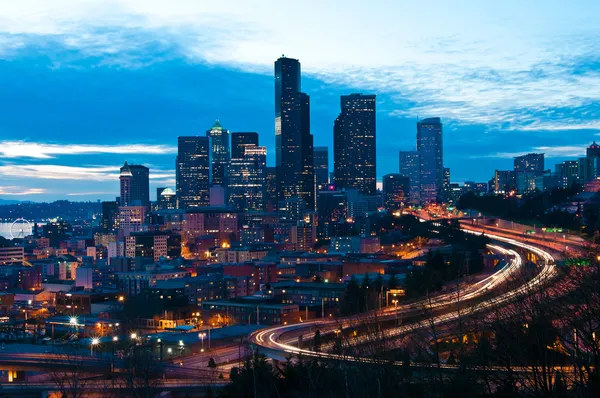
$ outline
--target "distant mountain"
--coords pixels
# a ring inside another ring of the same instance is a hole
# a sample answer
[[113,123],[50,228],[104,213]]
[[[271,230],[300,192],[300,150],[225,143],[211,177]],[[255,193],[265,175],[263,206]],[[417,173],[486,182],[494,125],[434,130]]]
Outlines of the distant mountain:
[[2,199],[0,197],[0,205],[10,205],[22,203],[24,202],[16,200],[12,200]]

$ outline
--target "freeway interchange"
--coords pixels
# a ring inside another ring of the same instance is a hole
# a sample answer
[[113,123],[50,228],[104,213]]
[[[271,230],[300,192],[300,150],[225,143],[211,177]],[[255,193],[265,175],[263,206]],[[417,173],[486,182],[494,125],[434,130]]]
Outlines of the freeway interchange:
[[[462,224],[464,232],[475,234],[485,233],[495,244],[488,245],[489,249],[502,254],[508,259],[505,265],[494,273],[457,291],[440,294],[421,301],[390,307],[375,311],[368,315],[363,314],[335,320],[318,320],[291,325],[276,326],[257,331],[250,336],[250,341],[254,349],[272,359],[282,361],[291,356],[314,357],[322,359],[340,360],[354,362],[371,363],[379,361],[368,357],[350,356],[327,352],[327,345],[319,352],[301,346],[300,341],[311,341],[318,329],[323,338],[355,327],[370,317],[374,321],[387,325],[386,332],[387,337],[400,337],[421,328],[433,325],[445,325],[457,320],[456,305],[460,302],[466,312],[481,313],[511,302],[531,289],[552,280],[557,274],[555,262],[556,248],[552,247],[552,242],[547,242],[542,250],[541,245],[522,242],[520,237],[514,237],[509,232],[496,230],[488,234],[484,226],[472,227]],[[506,291],[500,291],[499,287],[508,283],[525,266],[520,251],[526,251],[535,254],[540,260],[537,275]],[[378,338],[370,333],[353,338],[353,344],[367,344]],[[406,322],[422,311],[430,311],[433,317],[425,324],[418,319]],[[385,322],[399,318],[406,320],[399,326],[393,322]],[[410,366],[420,366],[412,362]],[[453,365],[444,365],[452,369]],[[397,366],[403,362],[395,362]]]

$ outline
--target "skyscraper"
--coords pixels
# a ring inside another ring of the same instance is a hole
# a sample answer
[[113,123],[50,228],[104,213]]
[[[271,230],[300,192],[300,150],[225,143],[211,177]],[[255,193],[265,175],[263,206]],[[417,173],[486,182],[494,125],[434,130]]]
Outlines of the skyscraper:
[[140,165],[129,165],[126,161],[120,171],[120,206],[143,206],[149,208],[150,204],[149,189],[149,170],[147,167]]
[[176,160],[176,189],[180,209],[187,209],[192,207],[207,206],[209,202],[209,137],[189,136],[183,137],[178,137],[178,154]]
[[431,203],[440,201],[441,197],[443,182],[443,154],[442,131],[442,124],[440,118],[436,117],[421,120],[417,124],[417,151],[419,152],[420,164],[420,199],[421,203]]
[[404,176],[409,177],[410,190],[409,197],[410,204],[417,205],[420,201],[420,161],[419,152],[415,151],[399,151],[399,174]]
[[399,209],[409,200],[410,186],[409,177],[398,174],[388,174],[383,177],[383,196],[384,206],[388,209]]
[[229,130],[224,129],[217,119],[212,128],[206,131],[206,135],[210,138],[211,144],[211,181],[213,185],[220,185],[225,186],[226,184],[227,168],[229,163],[230,155]]
[[293,197],[299,197],[304,200],[308,208],[315,209],[315,183],[313,159],[313,137],[310,131],[310,104],[308,95],[300,91],[300,64],[298,60],[282,57],[275,62],[275,131],[276,153],[277,190],[279,201]]
[[450,199],[451,195],[451,173],[450,168],[444,167],[443,169],[443,173],[442,196],[442,201],[447,203]]
[[232,158],[229,170],[229,204],[235,207],[240,211],[264,211],[266,195],[266,147],[252,146],[245,146],[245,153],[243,158]]
[[246,146],[258,146],[259,142],[258,133],[254,132],[235,132],[231,134],[231,158],[237,158],[239,159],[244,157],[244,151]]
[[329,181],[329,164],[328,147],[314,147],[314,165],[316,184],[317,188],[320,190],[326,189]]
[[351,94],[353,95],[341,96],[341,112],[334,124],[334,168],[336,189],[346,189],[355,188],[363,195],[372,195],[376,193],[376,95]]

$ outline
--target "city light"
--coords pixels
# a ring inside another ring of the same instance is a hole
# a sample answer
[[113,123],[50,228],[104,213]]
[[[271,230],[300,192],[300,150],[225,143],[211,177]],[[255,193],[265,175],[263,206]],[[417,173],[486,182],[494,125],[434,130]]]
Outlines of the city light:
[[99,344],[100,342],[99,338],[93,338],[91,341],[91,345],[93,345],[94,346]]
[[78,325],[78,319],[75,317],[70,317],[69,320],[69,324],[74,325]]
[[130,338],[133,340],[137,339],[137,337],[138,337],[136,333],[131,333]]

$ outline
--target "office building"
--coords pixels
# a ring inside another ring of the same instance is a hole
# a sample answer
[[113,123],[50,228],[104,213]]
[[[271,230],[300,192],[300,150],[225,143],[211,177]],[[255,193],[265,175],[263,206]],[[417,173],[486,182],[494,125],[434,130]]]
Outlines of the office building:
[[157,197],[157,204],[156,206],[158,210],[171,210],[177,208],[177,201],[176,194],[174,190],[170,188],[160,188],[156,191],[160,190],[160,194]]
[[118,226],[118,222],[119,202],[115,201],[107,201],[102,203],[102,228],[104,232],[110,232],[115,230]]
[[259,140],[258,133],[254,132],[235,132],[231,134],[231,157],[232,159],[236,158],[239,159],[244,157],[245,147],[250,146],[259,146]]
[[129,165],[126,161],[120,171],[120,206],[143,206],[149,208],[150,204],[149,191],[149,170],[147,167],[140,165]]
[[441,197],[444,176],[443,165],[443,153],[442,124],[440,118],[435,117],[421,120],[417,124],[417,150],[419,154],[420,166],[420,203],[432,203],[440,201]]
[[533,153],[520,156],[514,158],[514,170],[517,172],[544,172],[544,153]]
[[443,176],[442,193],[441,197],[443,202],[448,202],[450,198],[451,182],[451,177],[450,168],[444,167],[443,172]]
[[516,174],[513,170],[506,171],[496,170],[494,178],[494,193],[501,194],[508,193],[516,189]]
[[357,189],[361,194],[372,195],[376,193],[376,95],[351,94],[353,95],[341,96],[341,112],[334,122],[334,160],[335,186],[337,190],[344,189]]
[[565,161],[555,165],[555,173],[559,181],[558,185],[564,189],[570,188],[574,183],[578,183],[580,181],[579,176],[579,165],[578,161]]
[[315,209],[315,182],[313,160],[313,137],[310,131],[310,111],[309,96],[301,91],[300,83],[301,77],[299,60],[282,57],[275,62],[275,131],[277,185],[278,201],[298,196],[304,200],[308,208]]
[[209,205],[209,139],[206,137],[192,136],[178,137],[178,154],[176,160],[176,188],[179,208],[184,209],[205,206]]
[[314,147],[314,165],[316,184],[318,191],[327,189],[329,182],[329,164],[328,147]]
[[412,205],[417,205],[420,201],[420,161],[419,152],[415,151],[399,151],[399,174],[408,177],[410,186],[409,196],[409,200]]
[[229,205],[236,208],[239,211],[261,211],[265,209],[266,189],[266,147],[246,146],[244,149],[245,152],[243,158],[232,158],[230,163],[228,192],[229,190]]
[[391,210],[398,209],[402,207],[408,202],[410,190],[410,182],[409,177],[403,176],[399,174],[388,174],[383,177],[383,193],[384,207]]
[[206,131],[206,136],[210,138],[211,152],[211,181],[212,185],[217,185],[226,186],[227,169],[230,157],[230,143],[229,145],[230,135],[229,130],[223,128],[218,119],[211,128]]
[[345,221],[346,217],[347,200],[345,191],[319,191],[317,198],[317,207],[318,219],[317,234],[320,239],[328,238],[333,236],[333,226],[337,223]]
[[276,167],[266,167],[266,182],[265,180],[266,187],[266,199],[265,201],[266,211],[272,212],[277,210],[278,205],[277,186],[277,178]]

